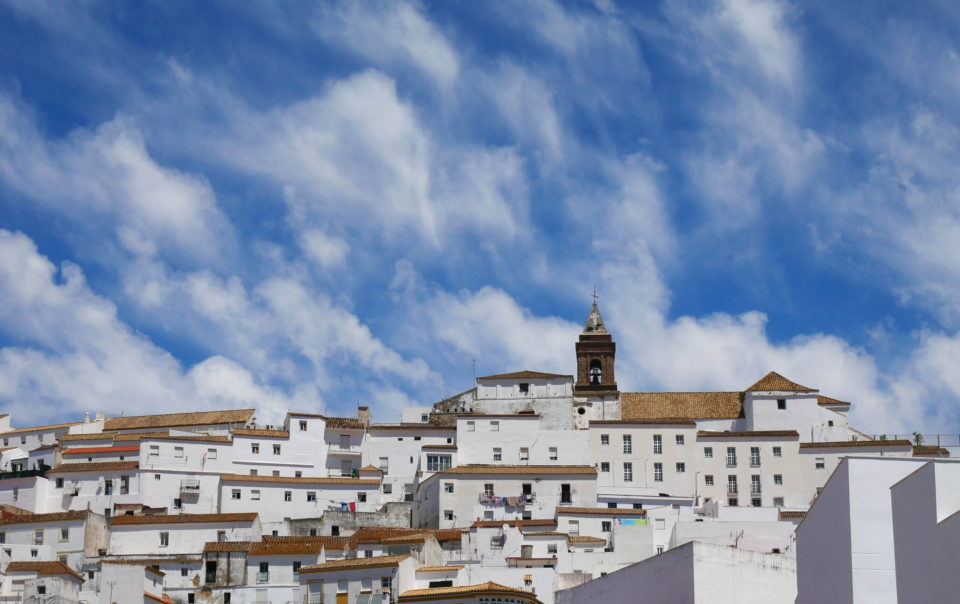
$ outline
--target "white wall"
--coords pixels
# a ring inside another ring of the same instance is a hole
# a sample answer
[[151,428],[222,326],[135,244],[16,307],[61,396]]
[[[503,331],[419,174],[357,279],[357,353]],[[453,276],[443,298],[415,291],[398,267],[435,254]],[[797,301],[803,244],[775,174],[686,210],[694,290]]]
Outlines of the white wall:
[[[521,415],[475,416],[467,415],[457,417],[457,455],[462,464],[478,464],[515,465],[521,464],[521,449],[526,447],[528,454],[527,464],[545,464],[578,465],[588,463],[590,453],[587,431],[547,428],[537,415]],[[501,461],[494,460],[494,448],[501,449]],[[556,459],[551,459],[551,449],[556,449]]]
[[[206,542],[217,541],[218,531],[225,531],[225,541],[243,541],[260,540],[260,523],[255,521],[254,523],[244,522],[237,523],[221,522],[199,523],[171,523],[165,524],[113,525],[111,529],[109,551],[110,555],[187,555],[202,552]],[[167,546],[160,546],[160,532],[168,532],[169,541]]]

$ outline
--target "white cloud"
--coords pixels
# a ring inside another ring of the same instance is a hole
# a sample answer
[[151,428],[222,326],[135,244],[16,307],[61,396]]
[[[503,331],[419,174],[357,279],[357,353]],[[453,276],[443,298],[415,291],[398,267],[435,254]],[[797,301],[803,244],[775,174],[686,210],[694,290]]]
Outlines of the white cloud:
[[349,252],[349,245],[341,238],[327,234],[319,229],[309,229],[300,234],[300,245],[304,255],[322,268],[326,269],[338,267],[343,265]]
[[410,63],[431,77],[444,88],[449,88],[457,77],[459,70],[459,59],[453,46],[446,38],[423,14],[418,4],[406,2],[357,1],[353,2],[321,5],[313,20],[314,29],[320,37],[334,43],[341,48],[346,48],[378,64],[392,66],[401,63]]
[[231,229],[226,217],[219,210],[211,187],[204,179],[159,165],[150,155],[140,131],[130,120],[119,117],[92,131],[78,129],[62,140],[48,143],[28,115],[8,97],[0,97],[0,175],[6,184],[87,228],[93,223],[114,229],[119,242],[133,254],[154,255],[159,249],[189,263],[193,259],[215,261],[225,245],[229,245]]

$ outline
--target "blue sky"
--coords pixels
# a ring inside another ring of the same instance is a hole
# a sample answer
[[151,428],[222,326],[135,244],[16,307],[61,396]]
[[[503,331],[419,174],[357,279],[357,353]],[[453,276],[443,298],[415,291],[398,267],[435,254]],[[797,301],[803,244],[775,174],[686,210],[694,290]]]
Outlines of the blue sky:
[[358,402],[370,404],[379,420],[396,419],[403,405],[427,404],[471,386],[475,358],[481,374],[525,368],[572,373],[574,343],[596,285],[605,320],[618,342],[617,378],[622,390],[741,390],[771,369],[853,404],[853,423],[870,432],[960,431],[960,116],[959,8],[953,3],[790,3],[768,0],[645,3],[593,2],[249,3],[9,2],[0,7],[0,316],[0,400],[17,425],[79,417],[85,411],[138,413],[255,405],[263,421],[277,421],[288,408],[352,414]]

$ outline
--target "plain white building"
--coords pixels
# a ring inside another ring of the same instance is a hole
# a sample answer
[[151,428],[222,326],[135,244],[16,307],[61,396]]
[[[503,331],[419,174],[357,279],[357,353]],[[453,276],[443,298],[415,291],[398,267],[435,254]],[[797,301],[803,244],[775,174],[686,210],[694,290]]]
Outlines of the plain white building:
[[798,604],[829,602],[861,604],[897,603],[897,583],[890,487],[926,463],[924,459],[847,457],[843,459],[796,529],[796,548],[798,579]]
[[27,514],[11,516],[0,519],[0,546],[9,559],[15,561],[60,561],[77,572],[82,568],[85,558],[98,556],[108,545],[109,528],[103,516],[87,510],[41,514]]
[[262,533],[258,515],[254,512],[243,513],[156,515],[129,515],[117,516],[112,519],[110,529],[109,554],[116,556],[139,556],[146,557],[195,555],[202,552],[206,543],[212,541],[259,541]]

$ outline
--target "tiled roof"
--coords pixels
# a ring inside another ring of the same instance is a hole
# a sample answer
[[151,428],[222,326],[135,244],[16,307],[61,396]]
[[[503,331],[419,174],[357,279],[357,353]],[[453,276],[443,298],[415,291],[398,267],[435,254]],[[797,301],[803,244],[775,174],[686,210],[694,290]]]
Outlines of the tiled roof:
[[771,371],[758,381],[746,389],[745,392],[769,391],[780,392],[817,392],[817,390],[796,383],[775,372]]
[[524,537],[558,537],[567,538],[569,535],[566,533],[551,531],[533,531],[531,532],[524,532],[522,533]]
[[194,564],[199,565],[204,561],[201,557],[178,555],[177,556],[161,557],[135,557],[129,556],[105,557],[101,557],[101,561],[105,563],[116,564],[137,565],[135,566],[146,565],[150,566],[161,565],[190,565]]
[[697,433],[697,438],[751,438],[772,437],[799,438],[799,433],[795,430],[778,430],[756,431],[706,431],[702,430]]
[[300,412],[288,411],[288,415],[292,417],[298,417],[321,418],[325,418],[326,416],[319,414],[304,412]]
[[513,474],[540,475],[596,475],[596,468],[591,465],[499,465],[477,464],[469,464],[456,466],[439,472],[439,474],[452,475],[485,475],[504,474],[509,475]]
[[421,448],[424,449],[431,449],[450,450],[454,450],[458,449],[458,446],[454,444],[436,444],[432,445],[422,445]]
[[804,518],[807,513],[806,511],[786,510],[780,509],[779,512],[779,518],[782,519]]
[[638,393],[621,393],[621,415],[624,420],[671,418],[706,419],[734,419],[742,416],[742,392],[638,392]]
[[264,541],[252,543],[249,552],[249,556],[289,555],[302,554],[319,554],[325,545],[322,541],[310,540],[298,540],[296,541]]
[[399,527],[361,527],[350,537],[354,547],[359,543],[377,543],[398,542],[406,540],[410,542],[422,542],[427,534],[433,534],[439,541],[450,540],[459,540],[461,531],[457,529],[443,529],[445,530]]
[[144,439],[151,438],[159,438],[168,436],[169,432],[167,431],[155,431],[153,432],[121,433],[115,433],[113,440],[114,442],[133,441],[139,442]]
[[205,411],[181,413],[121,417],[105,419],[104,430],[122,430],[158,428],[184,426],[199,426],[225,424],[246,424],[253,416],[256,410],[252,409]]
[[505,595],[527,599],[532,603],[541,603],[532,592],[499,584],[491,581],[475,585],[429,588],[409,590],[399,595],[398,602],[404,602],[436,599],[440,597],[465,597],[482,596]]
[[451,564],[453,565],[439,566],[424,566],[416,569],[416,572],[437,572],[458,571],[464,568],[464,565],[458,564]]
[[679,425],[696,426],[696,422],[690,418],[639,418],[635,419],[607,420],[592,420],[588,423],[592,426],[595,425]]
[[31,453],[59,448],[60,446],[57,442],[52,444],[44,445],[45,446],[38,447],[32,450]]
[[86,433],[84,434],[65,434],[60,436],[58,440],[61,442],[91,440],[113,440],[116,435],[115,433]]
[[382,475],[383,471],[381,469],[375,466],[371,465],[367,465],[359,469],[360,472],[371,472],[375,471],[381,473]]
[[175,601],[167,595],[165,594],[162,596],[157,596],[148,592],[144,591],[144,597],[150,600],[167,604],[176,604],[176,601]]
[[598,537],[588,536],[568,536],[568,542],[572,544],[606,544],[606,539]]
[[471,526],[471,528],[497,528],[506,525],[513,527],[521,527],[536,526],[557,526],[556,519],[530,519],[526,520],[514,519],[512,520],[477,520]]
[[352,485],[361,486],[366,485],[373,486],[377,486],[381,483],[379,479],[368,479],[336,477],[293,477],[249,475],[239,474],[221,474],[221,480],[224,482],[252,482],[263,483],[296,484],[339,485]]
[[421,532],[415,534],[398,536],[385,538],[381,540],[381,543],[386,544],[409,544],[422,543],[426,541],[426,539],[432,536],[432,534],[428,532]]
[[357,429],[361,430],[365,428],[365,425],[357,418],[333,417],[325,417],[325,423],[327,428],[342,429]]
[[906,446],[912,446],[912,442],[904,439],[898,440],[877,440],[871,441],[867,440],[847,441],[817,442],[807,442],[799,444],[799,448],[845,448],[868,447],[883,447]]
[[354,537],[328,536],[282,536],[262,535],[262,542],[314,542],[322,544],[328,550],[339,550],[352,549],[356,546],[351,546]]
[[642,509],[622,508],[605,508],[583,507],[561,506],[556,508],[557,514],[591,515],[604,516],[639,516],[646,515],[646,510]]
[[0,437],[8,436],[13,434],[28,433],[42,431],[52,431],[60,429],[68,428],[75,425],[78,425],[82,422],[69,422],[67,423],[63,423],[37,426],[13,429],[0,433]]
[[523,370],[516,372],[490,375],[486,376],[478,377],[477,380],[490,380],[513,379],[533,379],[542,378],[546,379],[557,378],[571,378],[574,376],[567,374],[558,374]]
[[110,446],[96,447],[76,447],[68,449],[62,452],[63,455],[82,455],[102,453],[118,453],[139,452],[139,445],[132,445],[128,446],[122,446],[114,447]]
[[384,556],[377,556],[366,558],[352,558],[330,561],[323,563],[301,567],[299,572],[302,574],[306,573],[323,572],[345,569],[345,570],[375,568],[397,566],[400,562],[411,556],[408,554]]
[[203,549],[203,553],[230,553],[249,552],[252,544],[251,542],[243,541],[215,541],[213,542],[206,542]]
[[289,432],[284,430],[266,429],[256,429],[238,428],[233,431],[234,436],[250,436],[259,437],[282,438],[286,439],[289,438]]
[[481,417],[496,418],[532,418],[536,419],[541,416],[531,410],[523,410],[515,413],[481,413],[477,412],[465,413],[457,413],[456,418],[477,418]]
[[251,522],[257,519],[259,515],[255,512],[243,513],[201,514],[188,514],[166,515],[157,514],[134,516],[136,515],[124,515],[112,517],[111,526],[176,524],[185,523],[230,523]]
[[48,471],[47,474],[72,473],[84,473],[91,472],[100,473],[112,471],[120,471],[137,469],[139,464],[137,460],[131,461],[112,461],[102,462],[72,463],[62,464]]
[[821,395],[817,395],[817,401],[819,405],[842,405],[849,406],[852,404],[850,402],[844,401]]
[[83,578],[61,561],[13,561],[8,564],[6,572],[35,572],[39,575],[67,575],[77,579],[83,583]]
[[372,431],[377,430],[389,431],[394,430],[427,431],[443,431],[456,432],[456,426],[441,426],[429,424],[372,424],[367,428]]
[[949,451],[945,448],[939,447],[936,445],[920,445],[918,446],[913,446],[912,452],[913,456],[934,456],[949,457]]
[[[229,436],[219,435],[206,435],[202,434],[194,435],[179,435],[161,434],[157,436],[144,435],[141,440],[160,441],[181,441],[192,442],[215,443],[223,443],[225,444],[233,442]],[[116,440],[122,440],[119,436]]]
[[80,520],[84,520],[89,512],[86,510],[74,511],[48,513],[40,514],[22,514],[0,519],[0,525],[25,524],[51,522],[59,522]]

